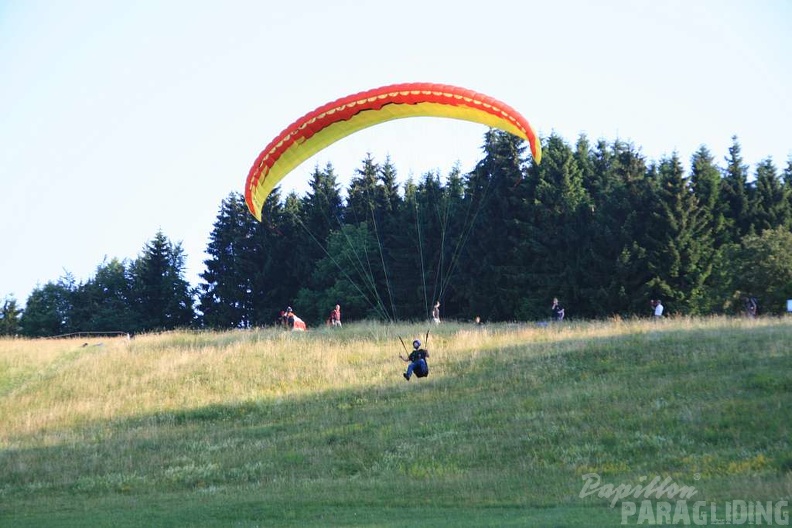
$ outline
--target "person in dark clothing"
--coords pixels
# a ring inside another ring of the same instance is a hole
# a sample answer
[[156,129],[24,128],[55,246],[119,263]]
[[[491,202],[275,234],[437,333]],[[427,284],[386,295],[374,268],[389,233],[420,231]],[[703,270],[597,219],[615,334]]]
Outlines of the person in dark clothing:
[[552,305],[552,320],[558,322],[562,321],[565,315],[565,311],[563,307],[561,307],[557,298],[554,298]]
[[406,371],[403,375],[406,380],[409,381],[413,373],[420,378],[428,376],[429,369],[426,360],[429,356],[429,352],[421,347],[421,342],[417,339],[413,341],[413,347],[414,349],[407,358],[400,354],[399,357],[404,361],[409,363]]
[[747,298],[745,303],[746,307],[746,313],[749,318],[756,318],[758,314],[758,301],[755,297],[751,296]]

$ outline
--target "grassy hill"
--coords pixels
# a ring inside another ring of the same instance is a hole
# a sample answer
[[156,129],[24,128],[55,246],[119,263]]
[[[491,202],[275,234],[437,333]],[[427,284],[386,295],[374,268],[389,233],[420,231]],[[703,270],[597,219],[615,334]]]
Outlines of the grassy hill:
[[[792,403],[792,319],[741,320],[719,319],[573,323],[552,326],[443,324],[430,330],[430,377],[404,381],[398,335],[407,342],[426,333],[426,326],[363,324],[291,334],[275,330],[170,333],[125,339],[0,340],[0,526],[236,526],[618,526],[624,505],[605,493],[620,485],[644,485],[656,476],[696,490],[697,501],[789,501],[792,494],[792,445],[789,438]],[[594,473],[602,484],[597,493],[582,493]]]

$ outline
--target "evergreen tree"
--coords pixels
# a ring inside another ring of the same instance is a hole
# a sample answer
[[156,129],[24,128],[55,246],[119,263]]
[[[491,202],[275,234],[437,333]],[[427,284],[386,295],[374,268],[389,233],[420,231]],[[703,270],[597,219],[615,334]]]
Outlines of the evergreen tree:
[[50,282],[41,287],[36,287],[28,298],[25,308],[20,319],[21,333],[29,337],[47,337],[66,334],[71,331],[68,325],[71,291],[67,280],[61,280],[56,283]]
[[68,307],[66,317],[68,332],[85,332],[96,331],[91,325],[91,318],[96,309],[98,301],[95,296],[90,286],[90,279],[88,282],[79,284],[72,280],[68,287],[69,292],[68,299]]
[[379,166],[369,154],[363,161],[363,166],[355,171],[355,175],[350,181],[344,215],[345,220],[347,224],[357,224],[366,223],[371,227],[375,218],[373,214],[376,209],[379,179]]
[[162,232],[158,231],[154,238],[144,246],[143,252],[131,265],[130,272],[132,283],[132,296],[135,313],[143,331],[158,330],[165,330],[189,326],[194,320],[193,301],[188,282],[184,279],[185,257],[180,243],[174,245]]
[[521,259],[520,247],[524,240],[524,233],[520,226],[526,219],[524,199],[526,188],[521,182],[528,175],[524,158],[525,144],[516,137],[497,130],[489,130],[484,137],[484,158],[467,177],[465,191],[463,230],[471,232],[465,245],[464,258],[459,283],[467,306],[461,307],[468,318],[476,313],[486,320],[513,320],[525,294],[525,269],[532,264]]
[[768,229],[773,229],[780,226],[790,227],[790,208],[788,191],[778,174],[775,167],[770,158],[765,158],[757,167],[756,171],[755,188],[749,208],[750,214],[750,223],[755,233],[760,234]]
[[724,244],[729,243],[720,195],[721,189],[721,175],[710,152],[704,145],[691,157],[691,167],[690,186],[697,200],[699,219],[702,223],[702,230],[697,243],[701,246],[701,270],[707,277],[699,299],[695,300],[701,313],[718,311],[722,302],[722,291],[724,263]]
[[678,156],[674,154],[671,158],[661,160],[657,171],[658,183],[655,205],[652,210],[650,227],[647,232],[648,266],[652,276],[647,285],[650,298],[661,298],[667,310],[684,313],[699,313],[702,309],[703,286],[709,275],[710,268],[705,261],[706,226],[698,211],[697,199],[690,189]]
[[786,194],[788,201],[788,206],[791,212],[792,210],[792,155],[788,160],[782,176],[783,181]]
[[397,179],[397,171],[390,158],[386,157],[385,161],[379,168],[379,183],[377,189],[376,205],[375,212],[377,221],[374,225],[377,230],[384,276],[384,280],[390,302],[393,319],[403,318],[407,315],[401,312],[398,307],[401,303],[399,291],[393,284],[397,280],[393,270],[394,261],[403,250],[402,226],[399,220],[399,214],[403,201],[400,195]]
[[[768,231],[777,226],[790,227],[792,159],[784,172],[783,183],[768,159],[757,166],[755,185],[749,185],[736,137],[721,175],[704,145],[692,156],[690,177],[686,178],[677,154],[649,166],[637,147],[621,141],[591,143],[581,135],[573,149],[555,134],[545,141],[544,162],[538,166],[523,160],[524,144],[516,137],[492,129],[484,137],[484,155],[471,173],[462,177],[457,166],[444,183],[439,174],[429,173],[399,189],[396,167],[388,159],[380,165],[368,154],[351,180],[344,205],[331,165],[312,173],[311,189],[304,198],[291,194],[281,201],[276,188],[265,204],[262,223],[250,222],[240,195],[223,203],[211,240],[201,299],[206,325],[243,326],[269,323],[278,311],[291,304],[302,317],[322,322],[333,305],[342,304],[346,318],[424,319],[434,301],[441,300],[445,318],[499,320],[548,318],[549,300],[559,296],[571,315],[582,317],[648,313],[648,299],[662,297],[669,312],[704,313],[720,310],[732,293],[746,287],[740,280],[747,249],[734,243],[747,233]],[[64,318],[67,327],[83,319],[76,309]],[[83,305],[78,295],[69,298],[75,306]]]
[[[343,226],[343,204],[336,176],[332,165],[328,163],[324,170],[315,169],[312,174],[309,191],[301,201],[299,208],[300,223],[305,237],[298,241],[305,266],[294,304],[300,306],[301,318],[317,323],[325,319],[333,306],[344,301],[330,297],[328,292],[333,286],[338,270],[329,270],[325,273],[318,273],[319,263],[328,256],[328,240],[332,233]],[[346,306],[343,310],[348,317]]]
[[327,256],[328,240],[331,233],[343,226],[343,202],[335,173],[331,163],[323,170],[315,169],[312,175],[309,191],[302,200],[303,224],[305,233],[304,246],[305,259],[310,263],[310,269],[306,271],[307,275],[301,283],[301,287],[296,304],[301,305],[304,316],[317,321],[324,319],[335,304],[343,303],[343,299],[332,299],[323,294],[334,284],[338,269],[326,275],[316,273],[318,263]]
[[302,200],[302,209],[304,213],[304,225],[316,243],[312,245],[313,249],[310,253],[312,262],[324,257],[328,237],[331,232],[340,228],[342,224],[343,210],[343,201],[340,194],[340,188],[332,165],[328,163],[324,170],[315,169],[311,176],[311,180],[308,192]]
[[743,236],[749,232],[750,223],[749,214],[749,186],[747,182],[748,174],[748,167],[743,164],[740,146],[737,137],[733,136],[732,145],[729,149],[729,155],[726,159],[727,164],[721,184],[721,193],[725,207],[724,216],[727,228],[730,233],[732,242],[738,242]]
[[254,319],[253,310],[253,277],[243,262],[250,257],[249,240],[252,236],[254,217],[249,213],[243,196],[238,193],[231,193],[221,204],[217,220],[215,221],[206,252],[211,257],[204,261],[205,271],[199,275],[203,281],[199,286],[198,303],[202,325],[214,328],[240,328],[249,327]]
[[[426,289],[424,285],[427,265],[424,256],[424,240],[427,235],[422,216],[426,213],[419,204],[419,187],[411,179],[404,185],[404,198],[399,200],[386,228],[388,235],[387,247],[388,257],[388,267],[391,279],[390,283],[395,295],[394,304],[396,313],[400,319],[426,318],[428,301]],[[428,173],[425,178],[433,178]]]
[[94,306],[91,316],[89,326],[92,331],[118,331],[131,332],[136,330],[135,314],[132,309],[131,288],[131,282],[126,263],[114,258],[99,265],[93,278],[87,282],[86,287],[94,301]]
[[70,307],[68,319],[71,332],[113,332],[117,331],[130,332],[139,331],[139,326],[132,308],[132,302],[130,294],[130,283],[125,264],[117,259],[104,262],[98,266],[95,275],[86,282],[70,288]]
[[396,301],[391,283],[393,278],[390,268],[390,253],[386,248],[389,242],[388,232],[393,223],[388,220],[393,218],[393,202],[398,203],[396,196],[398,190],[391,185],[395,182],[395,172],[390,163],[386,164],[386,181],[388,185],[383,184],[381,168],[369,154],[363,161],[362,167],[356,170],[356,176],[352,178],[348,192],[348,197],[345,210],[345,219],[349,225],[366,225],[368,235],[374,238],[376,244],[372,249],[368,244],[356,249],[357,258],[362,263],[357,270],[365,273],[365,281],[372,286],[377,304],[384,308],[388,319],[396,317]]
[[[606,171],[599,170],[603,163],[607,165],[610,154],[608,147],[604,140],[598,141],[596,147],[592,147],[589,140],[585,134],[581,134],[576,142],[574,156],[576,166],[580,172],[581,183],[586,193],[591,199],[592,202],[597,199],[597,195],[603,192],[608,185],[605,179],[606,175]],[[605,159],[600,159],[601,155]]]
[[[279,227],[279,231],[283,236],[277,240],[277,255],[281,260],[282,269],[278,271],[285,295],[284,300],[287,305],[296,305],[295,300],[301,288],[308,285],[315,266],[313,259],[314,252],[322,242],[314,240],[312,234],[305,225],[305,212],[304,204],[293,191],[287,195],[283,205],[283,214]],[[300,306],[294,308],[302,314],[302,319],[314,321],[319,312],[319,307],[307,306]],[[313,316],[306,315],[312,310],[316,310]]]
[[586,297],[595,303],[587,316],[606,316],[614,314],[642,313],[648,300],[641,297],[639,291],[649,278],[646,261],[647,253],[643,238],[647,227],[651,192],[654,182],[648,179],[645,159],[632,144],[621,141],[615,141],[611,147],[601,140],[592,154],[594,175],[586,177],[584,172],[584,184],[589,191],[592,201],[593,216],[591,226],[590,254],[588,276],[583,290]]
[[[287,305],[292,304],[300,284],[295,282],[295,273],[291,268],[295,254],[292,249],[299,234],[295,229],[296,222],[293,216],[288,222],[285,206],[280,197],[280,190],[276,187],[264,203],[262,211],[262,222],[251,223],[252,234],[248,239],[245,257],[240,263],[244,275],[250,277],[252,284],[251,304],[252,308],[251,325],[270,325],[276,318],[279,311],[285,309]],[[293,211],[296,204],[292,200],[291,205]]]
[[[394,275],[401,280],[402,287],[408,287],[410,316],[424,320],[429,319],[432,306],[440,300],[447,318],[459,314],[459,305],[454,293],[455,278],[459,276],[458,264],[460,251],[465,241],[455,209],[461,199],[460,188],[457,187],[457,195],[444,185],[438,173],[430,172],[424,174],[418,185],[405,194],[405,205],[401,222],[401,250],[399,255],[400,269]],[[460,184],[459,168],[452,170],[448,180]]]
[[385,215],[385,219],[391,217],[398,209],[402,201],[399,191],[399,186],[397,180],[397,171],[388,155],[385,161],[379,168],[379,184],[377,188],[377,210]]
[[575,306],[579,313],[590,312],[593,308],[590,298],[582,294],[590,268],[588,259],[591,221],[591,208],[590,197],[583,186],[584,174],[578,162],[581,149],[585,149],[585,140],[580,143],[576,152],[558,136],[554,134],[548,138],[542,162],[533,172],[527,186],[529,194],[528,199],[531,220],[521,239],[530,243],[521,245],[527,249],[521,258],[522,262],[531,263],[531,267],[524,271],[528,278],[519,315],[523,318],[548,318],[552,298],[559,297],[567,307]]
[[13,297],[6,297],[0,310],[0,336],[14,336],[20,333],[21,328],[20,321],[22,310],[18,307],[16,299]]
[[702,221],[706,222],[715,245],[722,245],[725,226],[725,221],[723,211],[719,206],[721,199],[721,175],[710,152],[704,145],[691,157],[691,167],[690,186],[697,199]]
[[441,295],[445,300],[445,313],[464,318],[473,315],[471,311],[466,309],[462,290],[457,279],[462,276],[463,269],[467,265],[464,260],[464,250],[470,235],[470,230],[465,222],[466,214],[464,199],[464,180],[458,163],[452,169],[448,175],[443,191],[441,207],[438,214],[442,216],[444,226],[441,258],[438,264],[441,277],[445,277],[441,291]]

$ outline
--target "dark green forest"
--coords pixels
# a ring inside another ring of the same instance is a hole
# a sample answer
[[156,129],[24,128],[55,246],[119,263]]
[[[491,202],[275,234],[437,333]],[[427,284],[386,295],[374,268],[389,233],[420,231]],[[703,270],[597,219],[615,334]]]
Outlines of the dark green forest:
[[0,335],[44,336],[93,331],[142,332],[187,327],[228,329],[274,324],[279,311],[290,305],[311,326],[323,324],[333,306],[341,304],[344,320],[424,320],[439,300],[443,319],[497,321],[536,321],[549,319],[551,300],[557,296],[570,319],[649,316],[651,299],[661,299],[668,315],[741,314],[749,297],[758,299],[761,316],[786,313],[786,299],[792,298],[792,158],[781,171],[769,157],[751,168],[744,163],[737,137],[720,162],[704,145],[691,156],[688,172],[677,154],[655,161],[646,159],[636,145],[618,140],[591,142],[583,135],[573,145],[555,134],[543,140],[543,163],[534,164],[522,139],[492,129],[484,135],[481,159],[469,174],[455,167],[446,175],[431,172],[402,183],[390,158],[379,162],[368,154],[343,192],[332,164],[313,170],[306,195],[271,193],[259,223],[248,211],[243,196],[234,192],[222,200],[208,241],[205,267],[195,288],[184,279],[184,250],[159,231],[134,260],[114,259],[100,263],[93,278],[79,283],[68,275],[33,290],[23,309],[7,297],[0,313]]

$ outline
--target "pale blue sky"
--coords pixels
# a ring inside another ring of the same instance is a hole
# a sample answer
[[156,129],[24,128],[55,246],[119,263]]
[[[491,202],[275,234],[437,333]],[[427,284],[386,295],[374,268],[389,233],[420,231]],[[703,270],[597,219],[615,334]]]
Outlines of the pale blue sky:
[[[593,138],[632,140],[650,160],[677,152],[686,163],[700,144],[708,146],[720,164],[735,133],[739,136],[745,160],[751,167],[769,155],[781,171],[792,153],[792,2],[785,0],[733,1],[479,1],[224,1],[0,0],[0,300],[11,294],[23,305],[32,289],[71,271],[79,281],[89,279],[105,257],[134,258],[159,229],[184,247],[188,257],[188,279],[197,284],[210,232],[222,199],[233,191],[241,192],[250,165],[269,140],[298,117],[327,101],[361,90],[396,82],[427,81],[465,86],[503,100],[525,115],[543,137],[554,131],[572,143],[582,132]],[[389,154],[402,179],[436,169],[445,175],[457,161],[466,172],[478,158],[485,128],[471,123],[413,118],[372,128],[342,141],[307,161],[286,179],[283,187],[301,192],[312,168],[332,162],[344,184],[369,151],[380,162]]]

